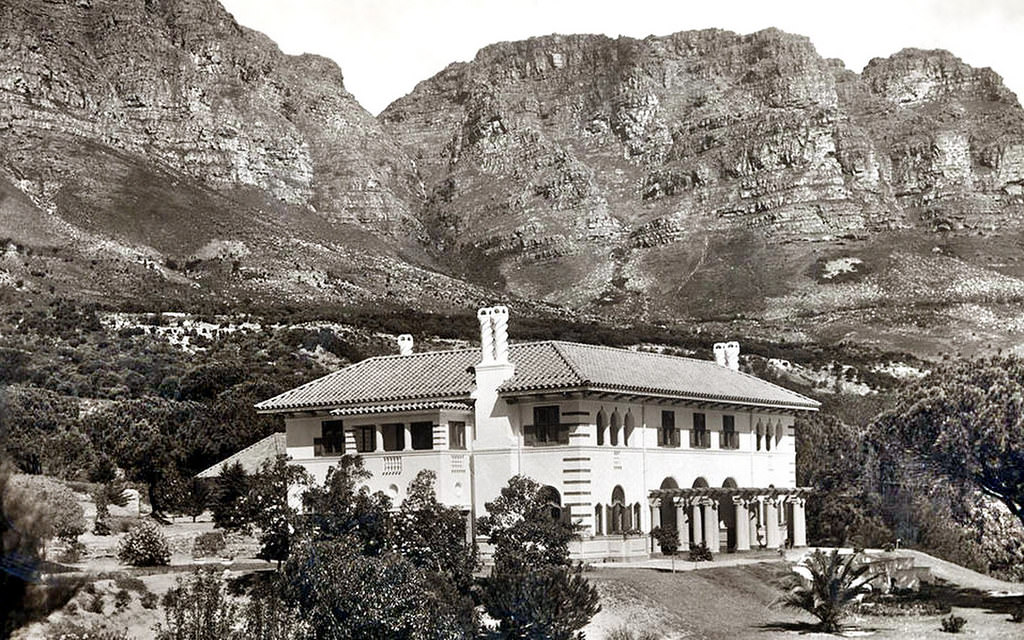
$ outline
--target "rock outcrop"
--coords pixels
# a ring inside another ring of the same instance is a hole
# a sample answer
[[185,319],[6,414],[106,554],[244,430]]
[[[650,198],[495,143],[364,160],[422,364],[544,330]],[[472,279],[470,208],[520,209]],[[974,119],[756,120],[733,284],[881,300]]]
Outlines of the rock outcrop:
[[769,30],[745,36],[711,29],[640,40],[599,36],[550,36],[486,47],[469,63],[453,64],[387,108],[379,119],[417,161],[429,196],[425,221],[440,249],[459,258],[467,276],[482,262],[490,263],[511,290],[557,302],[629,314],[700,315],[758,309],[760,296],[780,293],[808,265],[793,241],[810,241],[827,248],[844,239],[868,239],[901,230],[958,231],[1017,225],[1022,213],[1024,113],[994,71],[973,69],[946,52],[909,50],[870,63],[861,75],[849,71],[838,61],[821,58],[807,38]]

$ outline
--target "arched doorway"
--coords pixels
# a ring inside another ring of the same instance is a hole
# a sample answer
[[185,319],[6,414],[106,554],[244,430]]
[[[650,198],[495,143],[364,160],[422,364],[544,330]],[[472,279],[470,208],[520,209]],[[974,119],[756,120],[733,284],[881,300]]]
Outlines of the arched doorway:
[[[735,551],[737,546],[737,532],[736,509],[731,496],[724,496],[719,499],[719,506],[718,511],[721,521],[724,522],[726,530],[726,549],[729,551]],[[734,478],[730,477],[723,482],[723,488],[732,489],[738,488],[738,485]],[[749,523],[741,523],[745,526],[749,526]]]
[[[662,500],[660,507],[660,522],[662,527],[666,528],[670,526],[674,527],[678,526],[675,506],[672,500]],[[675,479],[671,477],[666,477],[660,485],[660,489],[678,489],[679,487]]]
[[560,492],[549,484],[540,488],[540,496],[548,508],[552,518],[555,520],[559,520],[567,523],[571,523],[571,516],[569,508],[563,508]]
[[612,490],[609,522],[609,534],[621,534],[629,529],[629,516],[625,502],[625,496],[623,488],[619,484]]

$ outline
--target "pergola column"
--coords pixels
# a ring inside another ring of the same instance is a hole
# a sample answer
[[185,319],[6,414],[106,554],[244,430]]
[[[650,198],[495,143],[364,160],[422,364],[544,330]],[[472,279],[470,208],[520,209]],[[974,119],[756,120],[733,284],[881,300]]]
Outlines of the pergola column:
[[733,496],[733,502],[735,513],[736,551],[750,551],[750,539],[749,510],[747,505],[747,501],[738,496]]
[[774,498],[767,498],[765,501],[765,534],[767,547],[771,549],[777,549],[782,542],[778,522],[778,501]]
[[794,547],[807,547],[806,535],[805,502],[805,498],[793,498],[791,502],[792,506],[792,524],[792,538],[791,542]]
[[404,444],[403,451],[408,451],[412,450],[412,438],[411,423],[406,422],[402,426],[404,433]]
[[717,553],[719,549],[719,523],[717,507],[717,502],[713,501],[705,501],[704,524],[704,540],[709,549]]
[[759,527],[761,516],[761,501],[755,498],[748,503],[748,520],[750,543],[752,547],[760,547],[761,543],[759,535]]
[[[653,532],[653,530],[661,525],[661,501],[665,498],[660,498],[657,504],[650,504],[650,531]],[[650,537],[650,552],[654,554],[656,542],[652,534]]]
[[690,545],[689,520],[688,513],[688,509],[685,502],[681,502],[676,505],[676,515],[678,534],[680,549],[688,550]]
[[693,520],[692,518],[694,539],[690,543],[698,545],[703,541],[706,542],[704,535],[703,521],[700,502],[698,501],[694,501],[692,505]]

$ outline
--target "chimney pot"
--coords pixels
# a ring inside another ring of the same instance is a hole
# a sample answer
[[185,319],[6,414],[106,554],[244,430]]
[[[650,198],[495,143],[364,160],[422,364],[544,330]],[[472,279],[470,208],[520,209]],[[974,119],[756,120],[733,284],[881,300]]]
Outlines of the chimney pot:
[[739,364],[740,346],[738,342],[733,341],[725,344],[726,366],[735,371],[739,371]]
[[478,319],[480,327],[481,337],[482,364],[487,364],[494,361],[494,334],[491,319],[492,308],[486,307],[478,310]]
[[411,355],[413,352],[413,347],[414,343],[413,336],[409,334],[403,334],[398,336],[397,341],[400,356]]
[[726,351],[726,343],[715,343],[713,347],[713,351],[715,360],[718,365],[723,366],[727,366]]
[[494,358],[496,362],[503,363],[508,363],[508,333],[507,329],[509,317],[509,311],[507,307],[503,306],[496,306],[491,309],[491,321],[494,337]]

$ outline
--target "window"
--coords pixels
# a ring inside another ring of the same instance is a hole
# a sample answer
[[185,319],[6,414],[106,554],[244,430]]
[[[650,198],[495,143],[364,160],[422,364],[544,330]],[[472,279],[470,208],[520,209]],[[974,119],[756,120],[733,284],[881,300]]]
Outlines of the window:
[[462,450],[466,449],[466,426],[465,422],[449,421],[449,449],[455,449]]
[[702,413],[693,413],[693,427],[690,436],[690,444],[691,448],[710,448],[710,436],[706,426],[706,416]]
[[329,421],[323,421],[321,425],[321,438],[314,438],[314,457],[342,456],[345,451],[345,437],[343,421],[339,420],[333,420]]
[[604,445],[604,440],[605,430],[607,426],[607,419],[603,407],[597,414],[596,424],[597,432],[596,436],[597,438],[597,445],[600,446]]
[[764,429],[761,421],[759,420],[756,426],[756,450],[760,451],[762,447],[762,441]]
[[374,452],[376,449],[376,427],[373,425],[360,426],[355,428],[356,452],[363,453]]
[[414,422],[410,424],[411,438],[412,450],[429,450],[433,448],[433,424],[430,422]]
[[661,427],[658,432],[658,445],[666,447],[680,447],[680,442],[679,433],[675,425],[675,416],[674,411],[662,411],[661,416]]
[[524,426],[524,441],[527,446],[537,446],[559,444],[568,444],[568,427],[563,427],[560,423],[560,414],[558,405],[533,407],[534,424]]
[[385,451],[401,451],[405,449],[405,436],[403,424],[385,424],[381,426],[383,437]]
[[612,414],[610,420],[610,432],[609,439],[610,445],[615,446],[619,445],[619,438],[621,426],[621,419],[617,409],[615,409]]
[[725,449],[739,449],[739,435],[736,431],[735,426],[735,417],[731,415],[724,415],[722,418],[722,429],[720,443],[720,448]]

